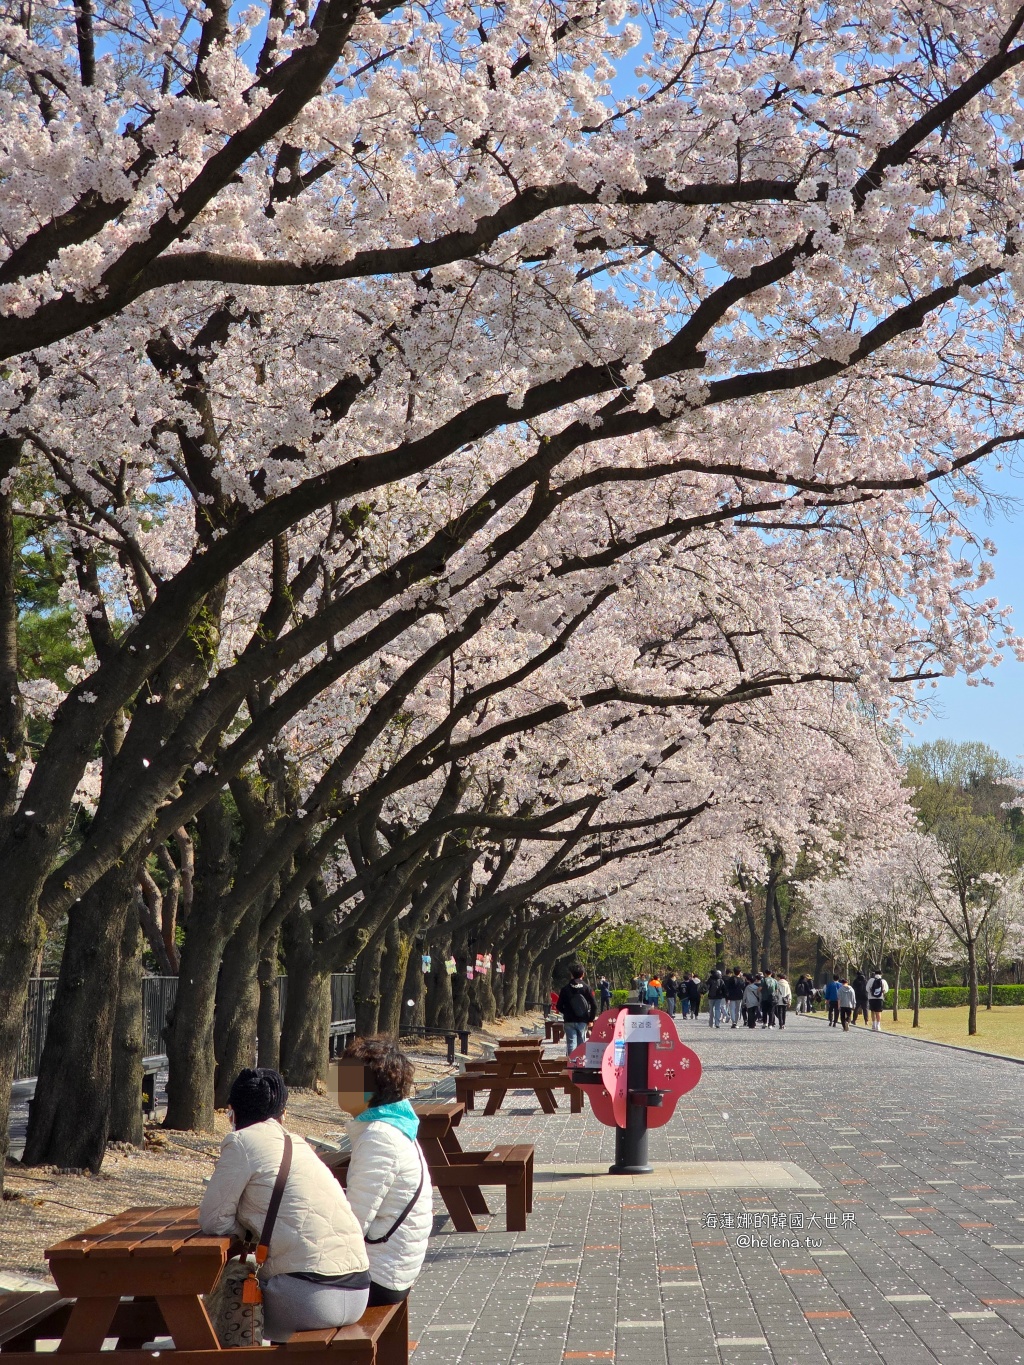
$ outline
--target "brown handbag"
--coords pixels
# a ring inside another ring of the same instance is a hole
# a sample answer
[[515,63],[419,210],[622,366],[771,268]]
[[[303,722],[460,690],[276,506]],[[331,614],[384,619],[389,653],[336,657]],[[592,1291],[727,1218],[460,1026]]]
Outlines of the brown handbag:
[[267,1259],[270,1243],[291,1165],[293,1146],[291,1136],[285,1132],[283,1157],[276,1178],[259,1242],[254,1248],[246,1243],[238,1254],[228,1259],[214,1288],[203,1300],[221,1347],[253,1346],[262,1344],[264,1324],[263,1296],[257,1273]]

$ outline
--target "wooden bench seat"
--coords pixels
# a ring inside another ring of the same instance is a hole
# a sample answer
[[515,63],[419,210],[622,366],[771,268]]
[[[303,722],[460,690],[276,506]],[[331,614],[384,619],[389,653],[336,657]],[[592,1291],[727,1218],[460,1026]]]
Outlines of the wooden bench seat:
[[503,1186],[506,1191],[506,1231],[527,1231],[527,1215],[533,1210],[533,1183],[534,1149],[532,1145],[499,1145],[489,1151],[468,1151],[449,1154],[449,1165],[431,1169],[431,1180],[442,1195],[447,1188],[478,1189],[487,1186]]
[[[369,1308],[358,1323],[346,1327],[294,1334],[287,1342],[270,1347],[247,1347],[213,1351],[176,1350],[170,1358],[177,1365],[214,1365],[227,1354],[234,1356],[273,1352],[313,1358],[328,1349],[333,1357],[366,1365],[408,1365],[408,1303]],[[55,1292],[0,1293],[0,1354],[11,1358],[7,1365],[25,1365],[29,1357],[38,1362],[35,1343],[61,1338],[74,1301]],[[147,1342],[170,1334],[155,1299],[142,1298],[119,1303],[107,1335],[118,1340],[116,1356],[102,1353],[102,1362],[114,1359],[122,1365],[152,1365],[153,1351],[139,1349]],[[99,1360],[99,1353],[89,1353],[90,1361]]]
[[0,1352],[32,1350],[36,1340],[60,1338],[69,1315],[71,1301],[56,1291],[18,1291],[0,1294]]
[[294,1334],[285,1344],[274,1349],[290,1353],[319,1348],[327,1349],[334,1356],[371,1365],[408,1365],[408,1304],[404,1301],[399,1304],[368,1308],[359,1322],[347,1327]]

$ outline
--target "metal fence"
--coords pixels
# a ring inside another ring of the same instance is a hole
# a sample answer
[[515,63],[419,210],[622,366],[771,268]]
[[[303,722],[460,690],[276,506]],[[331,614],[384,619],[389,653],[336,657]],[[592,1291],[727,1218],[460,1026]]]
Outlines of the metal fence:
[[[16,1062],[15,1081],[37,1076],[44,1045],[49,1017],[56,991],[57,978],[34,978],[30,980],[24,1015],[23,1031]],[[164,1030],[169,1012],[175,1000],[178,981],[177,977],[145,977],[142,982],[143,1002],[143,1054],[149,1058],[165,1054]],[[339,973],[331,977],[331,1036],[354,1031],[354,973]],[[283,974],[279,979],[279,1011],[283,1022],[288,978]]]
[[[350,1032],[354,1032],[355,1010],[355,974],[350,972],[331,974],[331,1034]],[[278,979],[278,992],[279,1022],[283,1026],[285,1014],[288,988],[288,976],[282,973]]]

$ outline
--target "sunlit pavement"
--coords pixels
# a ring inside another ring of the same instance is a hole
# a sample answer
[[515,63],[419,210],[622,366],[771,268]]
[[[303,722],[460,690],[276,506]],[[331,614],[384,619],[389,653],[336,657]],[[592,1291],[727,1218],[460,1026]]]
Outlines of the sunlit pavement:
[[[505,1234],[501,1194],[487,1193],[494,1215],[480,1235],[454,1234],[438,1199],[438,1232],[410,1303],[415,1365],[554,1365],[564,1360],[611,1360],[639,1365],[834,1361],[838,1363],[1024,1362],[1024,1067],[857,1030],[845,1034],[816,1020],[791,1019],[786,1031],[709,1030],[705,1021],[679,1023],[681,1037],[701,1055],[705,1076],[665,1127],[650,1133],[653,1162],[693,1163],[694,1188],[635,1180],[622,1190],[588,1179],[579,1191],[539,1180],[528,1233]],[[459,1131],[464,1148],[530,1141],[540,1166],[608,1163],[614,1138],[589,1115],[544,1117],[529,1094],[512,1094],[499,1117],[467,1116]],[[699,1173],[718,1161],[801,1173],[782,1187],[769,1174],[757,1186],[702,1188]]]

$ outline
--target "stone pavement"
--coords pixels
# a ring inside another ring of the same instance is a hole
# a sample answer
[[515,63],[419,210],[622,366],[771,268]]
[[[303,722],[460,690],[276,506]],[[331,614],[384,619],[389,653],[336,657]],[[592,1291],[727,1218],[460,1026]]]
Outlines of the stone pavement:
[[[784,1032],[709,1030],[705,1023],[679,1022],[681,1037],[699,1053],[705,1070],[701,1084],[681,1101],[669,1125],[650,1134],[651,1160],[678,1163],[764,1163],[759,1184],[709,1187],[701,1166],[685,1167],[692,1183],[607,1188],[604,1181],[538,1180],[528,1232],[505,1234],[501,1194],[486,1195],[496,1215],[480,1235],[455,1234],[443,1219],[410,1302],[414,1365],[554,1365],[573,1360],[613,1360],[620,1365],[808,1365],[826,1360],[843,1364],[1024,1363],[1024,1067],[859,1030],[847,1034],[797,1017]],[[532,1096],[512,1094],[499,1117],[467,1116],[458,1131],[464,1147],[533,1141],[540,1166],[609,1163],[614,1136],[589,1114],[546,1117],[535,1110]],[[780,1181],[771,1174],[780,1170],[803,1179]]]

